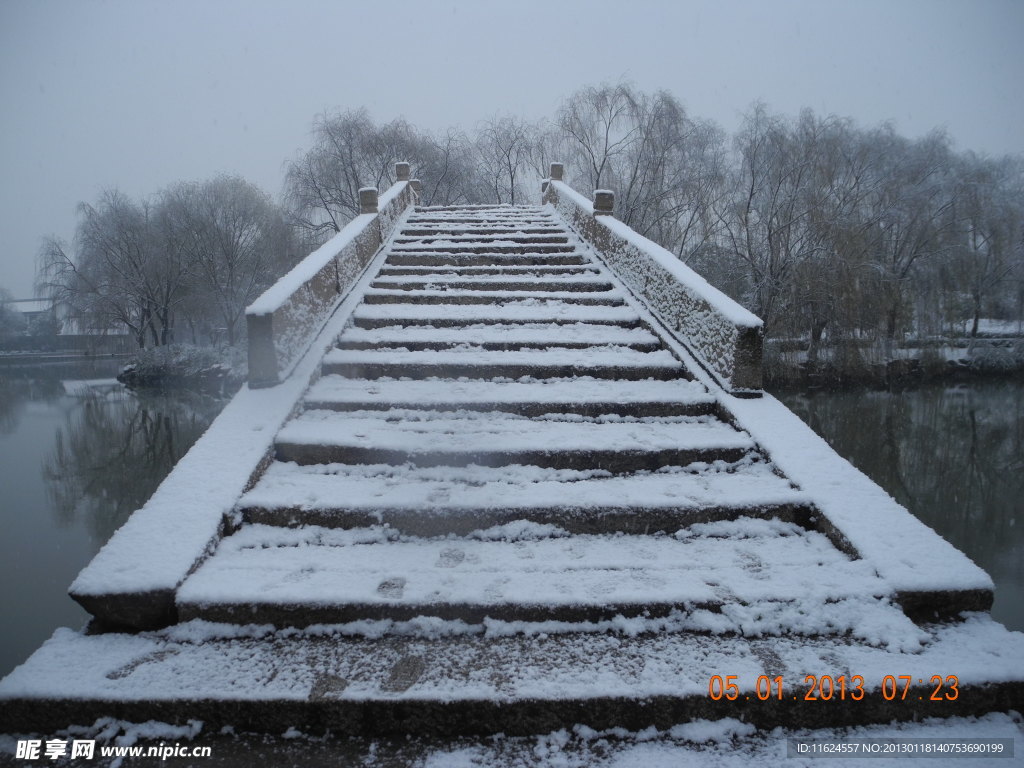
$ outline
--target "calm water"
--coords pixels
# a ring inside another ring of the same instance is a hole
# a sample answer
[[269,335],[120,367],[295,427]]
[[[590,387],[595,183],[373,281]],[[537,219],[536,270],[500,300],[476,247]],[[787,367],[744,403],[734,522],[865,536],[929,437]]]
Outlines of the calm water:
[[[176,462],[207,427],[224,403],[220,400],[188,394],[136,396],[116,385],[82,387],[70,395],[64,382],[114,378],[117,363],[54,365],[0,368],[0,526],[0,616],[4,617],[0,639],[0,677],[23,660],[59,626],[82,627],[88,617],[65,593],[79,571],[135,508],[141,506]],[[1024,629],[1024,524],[1016,525],[1024,499],[1024,391],[1022,383],[991,382],[960,386],[935,386],[902,393],[848,393],[784,394],[780,398],[853,463],[992,574],[998,587],[994,615],[1014,629]]]
[[[50,364],[27,367],[0,366],[0,569],[0,616],[4,617],[0,634],[0,677],[21,662],[59,626],[81,627],[88,615],[65,594],[73,578],[131,513],[145,502],[180,457],[205,430],[223,405],[222,401],[190,394],[137,396],[111,381],[118,371],[118,363],[109,361],[94,363]],[[110,383],[85,386],[70,383],[104,379]]]
[[937,384],[906,392],[825,392],[810,394],[778,394],[779,398],[843,455],[918,517],[968,555],[994,578],[996,589],[993,616],[1011,628],[1024,631],[1024,381],[984,381],[961,385]]

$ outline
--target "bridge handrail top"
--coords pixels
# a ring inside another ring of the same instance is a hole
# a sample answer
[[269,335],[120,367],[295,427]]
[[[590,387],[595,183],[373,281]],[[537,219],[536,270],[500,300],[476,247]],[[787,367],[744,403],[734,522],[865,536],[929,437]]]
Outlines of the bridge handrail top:
[[[637,232],[621,221],[610,216],[603,216],[595,219],[595,223],[607,228],[613,233],[648,255],[677,280],[706,301],[732,323],[741,328],[763,328],[763,320],[715,287],[662,246]],[[556,185],[559,195],[563,195],[586,212],[593,213],[593,202],[561,180],[549,179],[548,183]]]
[[[272,314],[282,308],[292,295],[316,275],[378,217],[377,213],[358,214],[338,232],[318,248],[310,253],[256,299],[246,309],[245,314],[255,316]],[[379,199],[379,207],[383,210],[411,182],[401,181],[392,185]]]

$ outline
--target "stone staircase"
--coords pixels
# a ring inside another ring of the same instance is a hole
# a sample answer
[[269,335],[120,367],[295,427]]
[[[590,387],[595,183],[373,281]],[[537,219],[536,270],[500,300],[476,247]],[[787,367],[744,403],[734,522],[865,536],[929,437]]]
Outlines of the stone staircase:
[[[850,597],[843,585],[866,568],[835,549],[825,537],[802,528],[812,517],[812,504],[775,469],[747,434],[722,417],[713,398],[641,318],[631,298],[561,223],[541,208],[420,209],[402,227],[385,262],[303,401],[302,409],[277,435],[275,461],[238,504],[244,523],[177,592],[180,618],[290,626],[428,617],[451,621],[583,621],[668,614],[695,609],[720,612],[725,604],[801,599],[804,576],[820,571],[821,599]],[[721,523],[710,535],[666,535],[712,519]],[[778,563],[765,564],[766,546],[778,548]]]
[[[988,675],[1021,642],[987,620],[914,624],[900,607],[897,590],[870,558],[863,557],[688,367],[648,312],[550,207],[417,208],[399,227],[382,264],[298,407],[275,437],[273,457],[239,500],[227,535],[175,591],[178,624],[151,633],[114,635],[58,634],[33,657],[37,666],[67,667],[73,657],[91,662],[21,707],[25,722],[85,722],[100,714],[136,720],[194,718],[240,730],[429,735],[538,733],[585,724],[593,728],[665,728],[687,719],[737,717],[763,726],[849,723],[985,712],[1019,702],[1019,683]],[[806,676],[862,677],[869,696],[824,702],[805,700]],[[956,672],[965,680],[956,702],[930,700],[932,677]],[[911,702],[879,696],[884,675],[913,675]],[[710,676],[736,675],[736,698],[709,697]],[[784,693],[762,701],[759,679],[784,677]]]

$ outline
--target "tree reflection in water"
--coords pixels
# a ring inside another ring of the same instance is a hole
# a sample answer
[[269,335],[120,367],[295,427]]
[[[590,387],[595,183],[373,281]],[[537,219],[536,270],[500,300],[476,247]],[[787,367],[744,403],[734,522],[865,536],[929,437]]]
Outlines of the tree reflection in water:
[[97,544],[102,545],[133,511],[143,505],[181,457],[206,429],[223,406],[223,401],[199,395],[147,393],[136,395],[121,389],[113,392],[87,394],[80,405],[68,413],[63,426],[57,430],[54,449],[42,468],[52,507],[60,523],[65,525],[76,519],[82,520]]
[[783,394],[779,397],[843,456],[878,483],[919,518],[967,554],[998,582],[994,615],[1013,628],[1024,630],[1024,524],[1016,524],[1024,509],[1024,388],[1019,380],[1002,381],[973,381],[968,385],[934,385],[902,392],[824,392],[808,394]]

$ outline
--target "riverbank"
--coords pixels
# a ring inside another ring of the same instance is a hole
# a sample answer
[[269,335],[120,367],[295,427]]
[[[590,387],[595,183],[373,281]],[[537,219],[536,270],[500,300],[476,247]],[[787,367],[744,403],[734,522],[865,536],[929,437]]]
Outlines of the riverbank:
[[181,344],[171,344],[142,351],[131,358],[116,378],[129,388],[186,389],[210,393],[233,394],[247,377],[247,366],[243,350],[231,347],[221,348],[203,347]]
[[849,343],[822,348],[812,361],[802,345],[784,341],[770,341],[766,343],[764,357],[764,380],[766,389],[806,389],[860,387],[887,388],[903,388],[933,381],[947,380],[962,381],[1024,376],[1024,338],[942,339],[911,343],[887,352],[877,344]]

